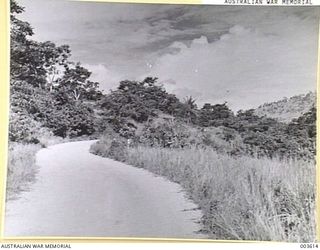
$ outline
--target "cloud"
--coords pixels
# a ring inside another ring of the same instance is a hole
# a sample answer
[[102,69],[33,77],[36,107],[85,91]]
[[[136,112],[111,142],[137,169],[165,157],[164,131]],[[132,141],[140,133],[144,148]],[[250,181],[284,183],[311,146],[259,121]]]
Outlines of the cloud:
[[113,90],[118,86],[120,81],[124,80],[122,76],[114,71],[108,69],[105,65],[101,64],[84,64],[83,66],[93,73],[90,77],[90,80],[95,81],[100,83],[100,88],[106,92],[106,93],[110,91],[108,90]]
[[21,16],[35,27],[35,39],[53,41],[59,44],[70,44],[72,51],[72,59],[89,65],[94,73],[92,77],[100,81],[103,88],[107,90],[117,85],[119,80],[128,79],[136,80],[148,76],[157,76],[170,91],[179,95],[196,94],[199,103],[228,101],[234,109],[251,107],[280,98],[309,91],[315,88],[319,10],[318,7],[295,8],[228,6],[165,5],[145,4],[129,4],[84,2],[61,0],[18,0],[27,11]]
[[171,92],[187,95],[197,93],[198,103],[202,104],[206,102],[219,103],[227,101],[234,110],[256,107],[262,103],[305,92],[309,90],[315,90],[316,84],[316,57],[317,42],[316,33],[308,19],[304,21],[297,17],[290,16],[273,26],[273,33],[266,32],[266,29],[250,28],[240,25],[232,26],[227,33],[221,36],[219,40],[209,43],[206,35],[194,40],[189,47],[175,43],[171,46],[179,48],[179,53],[164,55],[157,60],[152,68],[152,73],[160,78],[174,79],[176,83],[174,87],[170,86]]

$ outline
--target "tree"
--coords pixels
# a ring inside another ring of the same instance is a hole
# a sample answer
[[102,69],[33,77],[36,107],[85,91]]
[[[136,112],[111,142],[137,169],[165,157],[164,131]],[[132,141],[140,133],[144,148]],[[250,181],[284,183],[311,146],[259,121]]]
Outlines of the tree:
[[213,105],[209,103],[205,103],[201,110],[200,109],[199,120],[199,125],[203,127],[213,126],[217,127],[223,125],[228,127],[229,123],[231,123],[234,116],[233,112],[230,110],[226,103]]
[[40,46],[43,50],[44,62],[44,69],[46,72],[46,88],[51,92],[53,91],[54,87],[58,86],[60,83],[65,70],[68,66],[68,65],[73,64],[68,60],[71,55],[71,51],[68,45],[56,46],[53,42],[47,41],[48,42],[41,43]]
[[67,136],[72,137],[84,135],[90,135],[96,131],[95,125],[96,119],[93,110],[88,102],[76,102],[80,99],[92,100],[103,94],[97,90],[99,84],[88,80],[91,74],[88,70],[78,64],[75,64],[69,61],[71,53],[68,45],[58,46],[52,42],[39,42],[29,39],[33,34],[33,30],[29,23],[20,20],[15,16],[21,13],[25,10],[13,0],[11,3],[11,59],[10,80],[11,90],[10,100],[11,108],[10,113],[11,117],[10,128],[10,140],[25,142],[35,142],[36,132],[45,126],[45,131],[49,130],[58,136],[66,137]]
[[113,118],[130,118],[139,123],[147,121],[151,117],[157,116],[157,112],[161,112],[169,114],[173,114],[176,110],[176,104],[179,103],[177,96],[167,93],[161,85],[156,85],[157,78],[148,77],[141,82],[127,80],[121,81],[118,88],[110,94],[104,97],[101,103],[101,106],[105,111],[106,116]]
[[177,116],[182,118],[185,122],[190,123],[194,123],[194,125],[197,121],[198,110],[197,109],[196,100],[194,99],[190,96],[191,97],[186,97],[182,103],[177,103],[176,113]]
[[11,40],[10,47],[11,51],[10,70],[11,79],[19,78],[19,75],[26,71],[27,66],[23,61],[21,57],[25,57],[24,53],[25,49],[28,45],[29,41],[27,37],[33,35],[33,31],[31,25],[27,22],[22,21],[16,18],[16,15],[22,13],[24,10],[24,8],[18,5],[15,0],[11,0],[10,3],[10,8],[11,12],[10,17],[10,36]]
[[[83,103],[74,101],[68,98],[64,101],[62,97],[56,96],[60,94],[57,92],[52,93],[42,88],[30,87],[30,85],[25,82],[18,82],[20,83],[11,87],[11,94],[10,98],[11,108],[11,113],[12,117],[23,117],[28,123],[25,122],[25,127],[33,126],[33,122],[28,121],[32,120],[51,130],[56,136],[67,137],[65,136],[74,137],[84,135],[89,135],[93,133],[98,129],[95,126],[95,117],[92,109],[87,105]],[[15,124],[11,124],[11,128],[20,127]],[[17,119],[11,121],[11,123],[16,123]],[[26,131],[32,130],[32,128],[24,129]]]
[[78,63],[73,67],[66,66],[64,74],[59,82],[58,87],[59,91],[63,91],[65,93],[71,98],[76,101],[83,99],[91,99],[98,95],[98,90],[99,84],[96,82],[90,81],[91,72],[85,68],[80,65],[80,63]]
[[290,138],[294,138],[297,142],[298,141],[302,148],[306,148],[310,150],[315,153],[316,133],[316,106],[312,106],[309,111],[305,113],[298,118],[293,120],[288,124],[287,129],[286,131]]
[[51,90],[55,81],[57,81],[57,76],[62,73],[58,71],[60,66],[60,68],[66,67],[68,62],[67,60],[70,56],[70,50],[68,45],[57,46],[51,42],[40,42],[34,41],[29,38],[34,34],[31,25],[27,22],[19,20],[16,16],[24,11],[24,8],[19,5],[13,0],[11,2],[11,42],[10,47],[11,45],[10,75],[12,80],[11,83],[14,84],[18,81],[23,80],[36,87],[47,88]]
[[24,42],[27,40],[27,36],[31,36],[34,34],[31,25],[27,22],[22,21],[16,18],[16,15],[21,13],[25,10],[24,9],[23,7],[19,6],[15,0],[11,0],[10,3],[10,19],[11,23],[10,24],[11,30],[10,32],[11,40],[20,42]]
[[196,100],[192,98],[194,97],[190,96],[185,98],[183,103],[189,106],[191,110],[192,109],[197,109],[197,107]]

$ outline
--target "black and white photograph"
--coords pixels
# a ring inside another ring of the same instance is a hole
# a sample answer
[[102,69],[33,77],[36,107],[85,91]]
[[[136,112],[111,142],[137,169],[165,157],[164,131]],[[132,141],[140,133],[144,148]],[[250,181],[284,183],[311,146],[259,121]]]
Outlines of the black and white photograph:
[[58,0],[10,0],[10,107],[4,237],[50,237],[156,239],[183,239],[284,242],[316,242],[316,100],[320,6],[260,6],[122,3]]

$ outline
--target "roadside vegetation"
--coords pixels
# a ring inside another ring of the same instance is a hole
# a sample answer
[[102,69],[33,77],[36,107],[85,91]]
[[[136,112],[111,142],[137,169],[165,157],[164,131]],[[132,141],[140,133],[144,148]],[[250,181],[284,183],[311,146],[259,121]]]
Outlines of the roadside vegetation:
[[[163,87],[156,84],[156,78],[149,78],[141,82],[121,82],[118,89],[100,100],[101,108],[108,125],[99,141],[91,146],[91,152],[101,156],[115,159],[166,177],[170,180],[180,184],[203,212],[202,224],[204,232],[216,239],[253,240],[303,242],[315,240],[315,137],[316,132],[315,121],[316,108],[312,107],[305,113],[287,123],[281,122],[269,117],[256,115],[254,110],[239,111],[236,115],[225,104],[206,104],[200,109],[195,105],[195,101],[190,97],[181,102],[173,95],[167,93]],[[160,95],[162,100],[153,102]]]
[[315,165],[302,161],[294,161],[242,156],[234,158],[224,154],[218,153],[214,150],[201,148],[179,149],[135,147],[128,150],[124,161],[131,165],[144,168],[158,175],[166,176],[169,180],[179,183],[188,193],[203,212],[202,222],[204,231],[212,238],[219,239],[277,241],[286,241],[311,242],[315,240]]
[[86,138],[96,138],[98,133],[102,131],[95,115],[94,102],[99,99],[102,94],[98,89],[98,83],[89,80],[91,73],[79,63],[70,60],[71,51],[68,45],[59,46],[50,41],[40,42],[32,40],[33,30],[30,24],[16,17],[25,10],[15,0],[11,0],[11,34],[10,87],[10,116],[7,184],[7,200],[17,197],[21,191],[29,190],[31,183],[35,181],[37,170],[35,159],[36,152],[42,148],[57,143]]
[[[169,138],[172,143],[172,129],[167,132],[168,137],[160,130],[163,126],[157,128],[153,133],[163,135],[155,139],[150,147],[150,134],[142,132],[141,137],[149,139],[143,143],[136,140],[125,139],[109,129],[101,139],[91,147],[91,152],[101,156],[115,159],[137,167],[146,169],[158,175],[165,176],[170,180],[180,184],[187,192],[190,198],[197,204],[203,213],[202,224],[204,232],[215,239],[252,240],[303,242],[310,242],[315,240],[315,162],[312,158],[286,157],[275,155],[269,158],[266,154],[261,155],[257,147],[255,151],[250,147],[246,147],[239,135],[232,143],[224,140],[222,127],[212,128],[206,131],[197,130],[193,127],[188,130],[189,136],[181,136],[176,142],[184,146],[164,143],[159,138]],[[184,131],[179,127],[178,132]]]
[[[215,239],[233,239],[311,242],[315,240],[315,164],[316,118],[315,95],[311,94],[261,106],[258,111],[254,109],[233,112],[226,103],[211,104],[207,103],[199,108],[192,96],[180,101],[174,94],[168,93],[157,81],[157,77],[148,77],[141,81],[121,81],[116,89],[105,95],[99,89],[99,83],[90,81],[91,72],[79,63],[70,60],[71,51],[68,45],[57,45],[49,41],[39,42],[32,40],[33,30],[29,23],[18,19],[17,15],[25,10],[13,0],[11,0],[11,34],[10,105],[9,150],[7,186],[7,199],[16,198],[21,191],[27,190],[36,178],[37,169],[35,161],[35,153],[40,149],[56,143],[74,140],[101,138],[91,149],[92,153],[127,163],[166,177],[182,186],[202,211],[202,230]],[[290,114],[291,106],[294,107],[294,114]],[[283,116],[287,119],[275,119]]]
[[40,145],[30,144],[25,144],[27,145],[22,144],[10,143],[9,146],[8,156],[7,177],[7,183],[6,192],[7,190],[6,199],[8,200],[16,198],[18,193],[28,190],[30,184],[35,180],[35,176],[37,171],[37,168],[35,162],[35,154],[41,147]]

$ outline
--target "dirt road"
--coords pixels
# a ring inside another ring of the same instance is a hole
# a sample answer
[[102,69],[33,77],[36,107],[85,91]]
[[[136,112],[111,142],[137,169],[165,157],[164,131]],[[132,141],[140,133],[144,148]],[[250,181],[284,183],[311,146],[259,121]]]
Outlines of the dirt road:
[[204,238],[196,233],[199,229],[200,212],[193,203],[187,200],[179,185],[172,183],[161,177],[157,177],[145,170],[136,168],[122,163],[90,154],[89,149],[93,141],[82,141],[56,145],[39,151],[37,155],[37,163],[40,168],[36,181],[31,187],[30,191],[22,193],[19,199],[8,202],[6,207],[5,236],[71,236],[88,237],[92,236],[101,237],[154,237],[187,238]]

